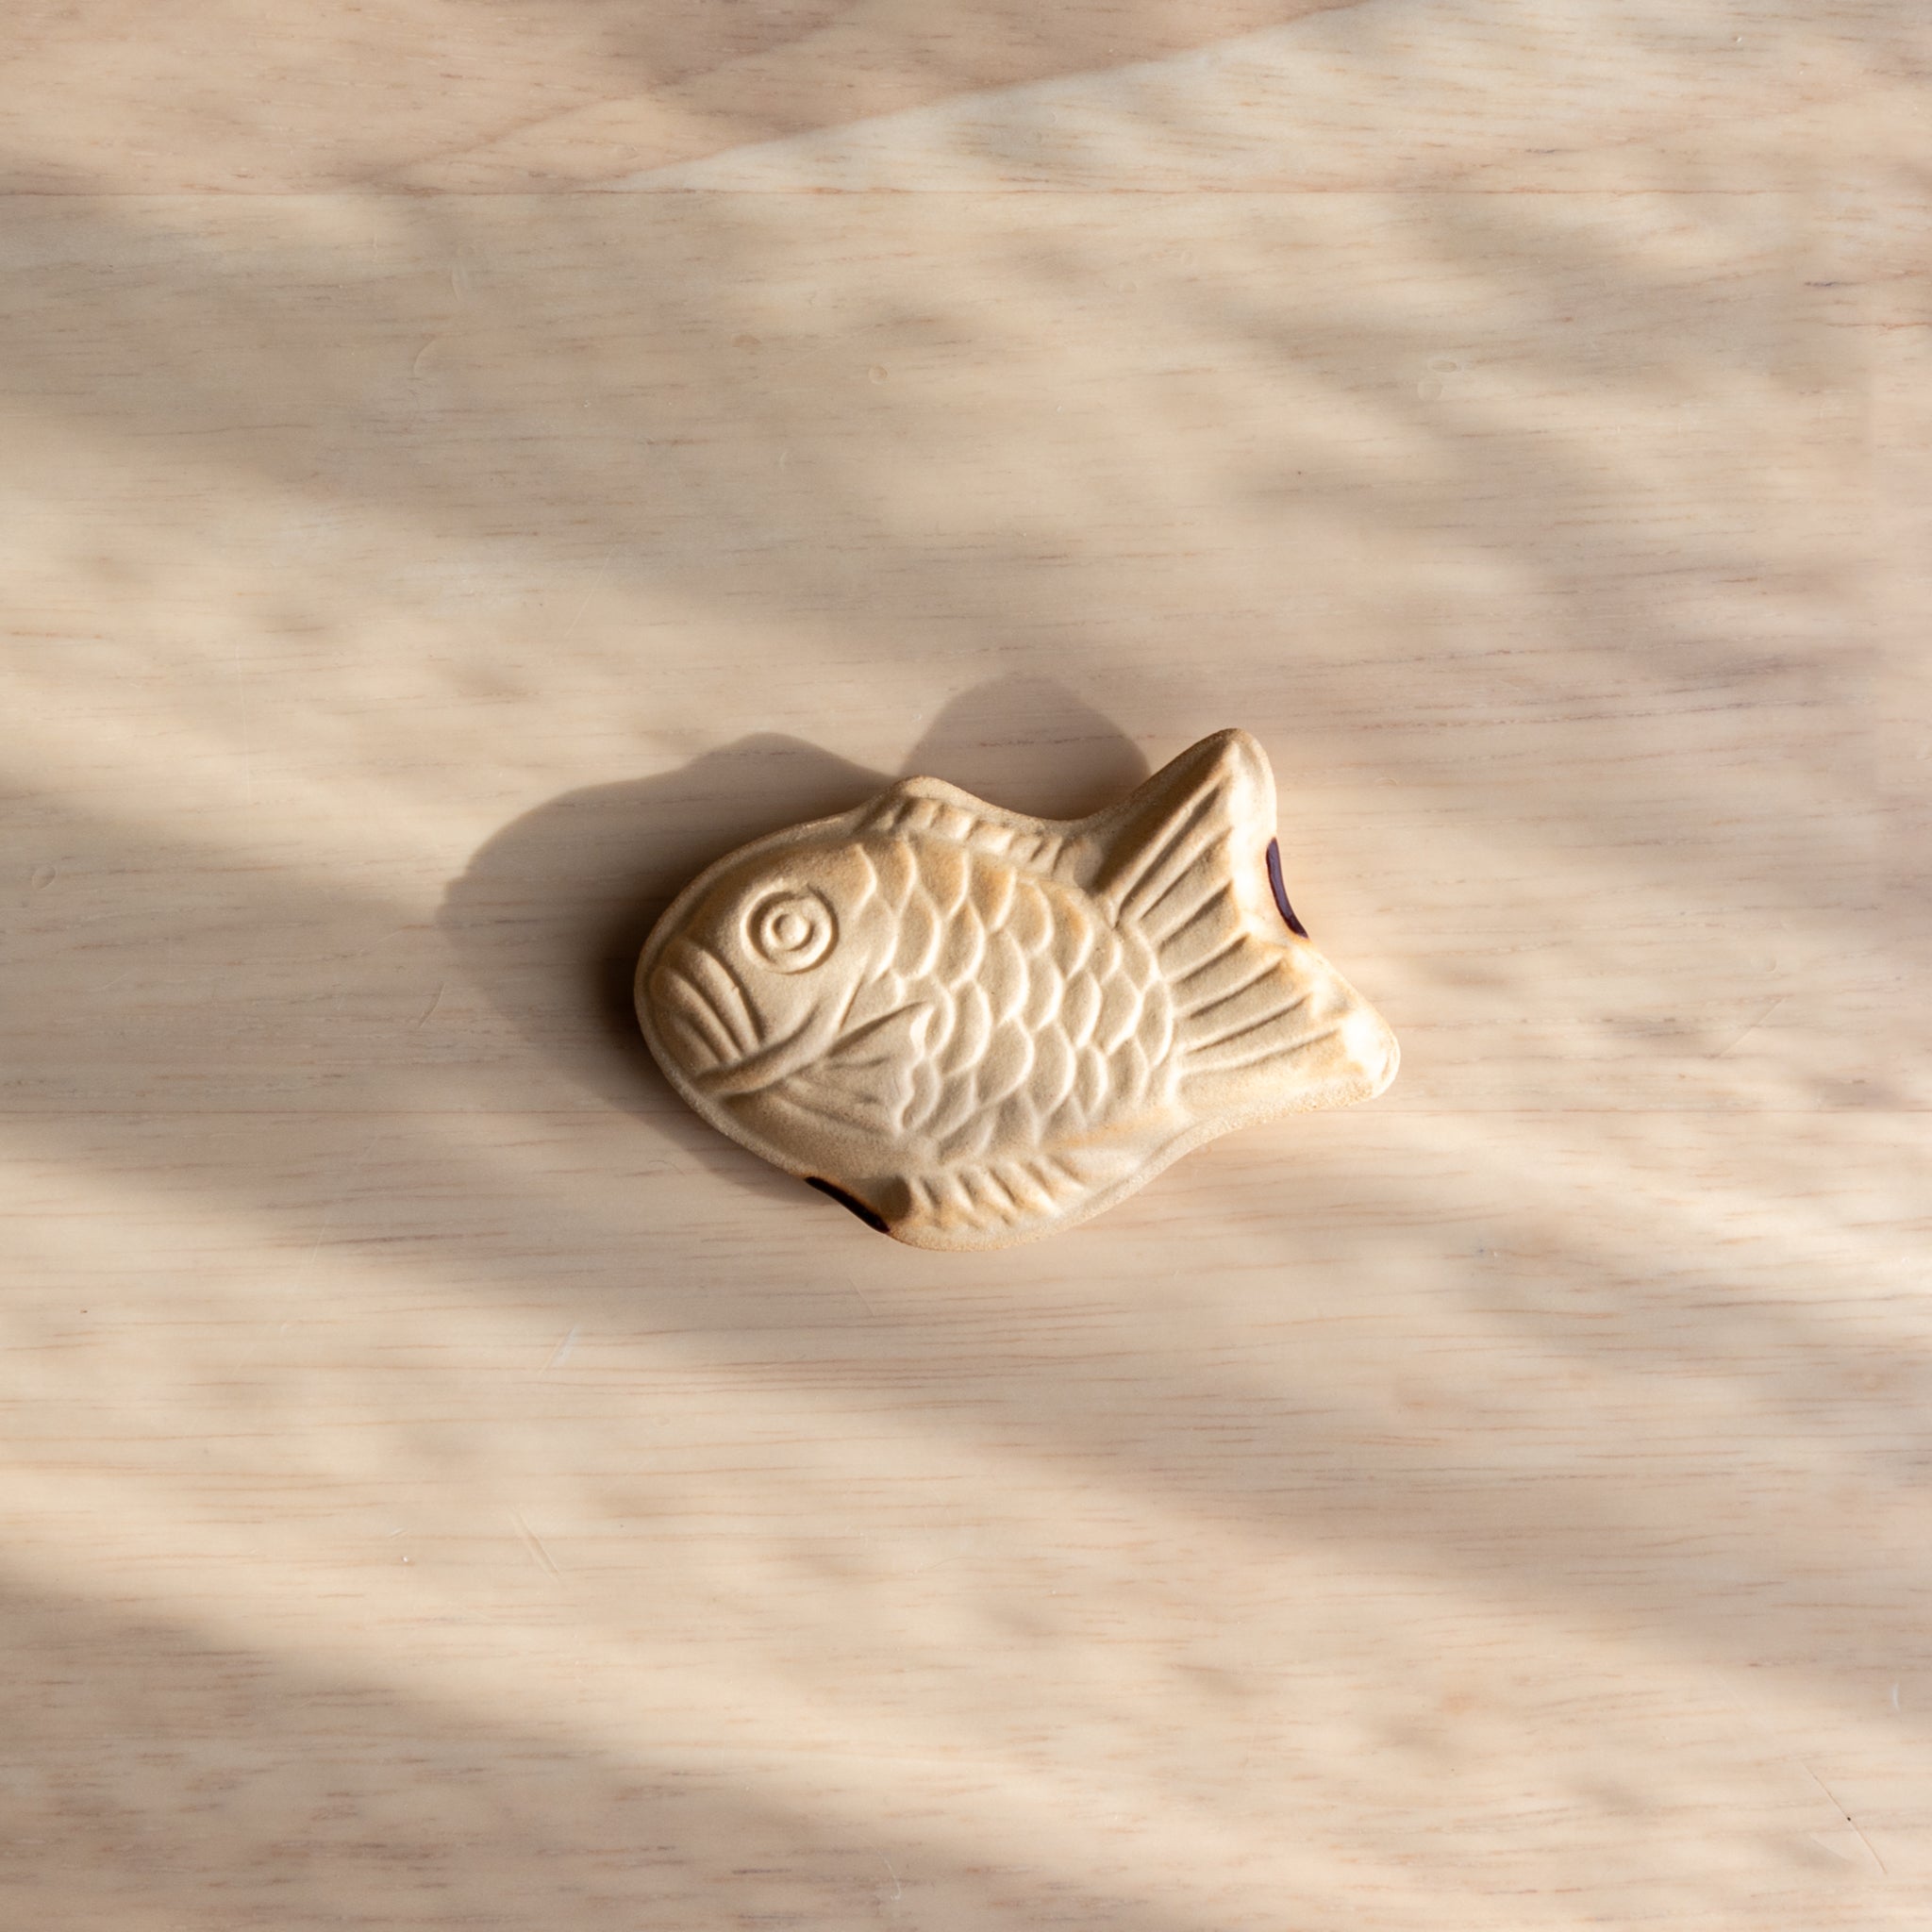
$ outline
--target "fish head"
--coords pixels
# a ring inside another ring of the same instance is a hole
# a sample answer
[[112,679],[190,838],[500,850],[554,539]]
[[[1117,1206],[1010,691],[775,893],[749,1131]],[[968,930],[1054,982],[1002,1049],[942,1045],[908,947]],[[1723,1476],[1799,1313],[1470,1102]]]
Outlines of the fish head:
[[666,915],[667,933],[645,950],[639,989],[658,1017],[658,1037],[695,1084],[720,1097],[753,1095],[816,1059],[835,1039],[854,999],[891,960],[895,933],[865,849],[849,838],[801,839],[792,833],[740,852],[698,882]]

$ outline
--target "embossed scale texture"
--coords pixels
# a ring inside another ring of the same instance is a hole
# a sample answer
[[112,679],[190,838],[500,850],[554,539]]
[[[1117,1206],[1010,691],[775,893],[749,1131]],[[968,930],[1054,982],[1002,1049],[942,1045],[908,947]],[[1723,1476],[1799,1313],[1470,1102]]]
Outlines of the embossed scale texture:
[[774,835],[722,861],[679,896],[640,959],[639,998],[646,1037],[676,1086],[707,1118],[768,1158],[836,1190],[901,1239],[930,1247],[991,1247],[1054,1231],[1111,1204],[1189,1147],[1251,1119],[1367,1097],[1393,1076],[1393,1035],[1298,932],[1283,926],[1265,878],[1274,799],[1264,756],[1242,733],[1224,733],[1194,747],[1113,810],[1064,824],[1007,813],[934,780],[907,780],[852,814]]
[[[1147,938],[1075,888],[909,823],[896,835],[856,843],[863,882],[841,909],[847,924],[875,909],[887,914],[896,940],[884,960],[854,983],[839,1031],[876,1041],[879,1051],[829,1057],[733,1095],[733,1107],[790,1108],[888,1140],[901,1155],[912,1201],[974,1220],[1009,1216],[1018,1200],[1051,1207],[1087,1186],[1091,1172],[1077,1152],[1091,1134],[1168,1105],[1175,1083],[1174,1002]],[[705,1071],[763,1042],[756,998],[726,964],[689,943],[674,948],[658,971],[661,992]],[[903,1021],[890,1052],[883,1027]]]
[[1137,928],[1110,924],[1092,900],[1056,880],[1021,872],[1011,862],[928,834],[911,834],[895,842],[868,841],[860,847],[881,899],[896,917],[900,939],[888,966],[859,992],[855,1020],[909,1008],[926,1015],[921,1054],[875,1072],[896,1134],[922,1139],[943,1163],[984,1157],[996,1145],[1010,1153],[1034,1152],[1070,1141],[1107,1122],[1138,1114],[1173,1089],[1174,1008],[1152,947]]

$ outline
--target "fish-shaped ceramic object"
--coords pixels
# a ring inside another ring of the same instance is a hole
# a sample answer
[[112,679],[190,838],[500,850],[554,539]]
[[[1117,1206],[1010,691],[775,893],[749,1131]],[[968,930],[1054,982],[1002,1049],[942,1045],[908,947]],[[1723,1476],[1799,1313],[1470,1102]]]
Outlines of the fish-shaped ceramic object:
[[1081,821],[1044,821],[997,808],[934,777],[908,777],[851,812],[774,833],[724,857],[687,886],[653,929],[637,966],[637,1000],[644,1037],[673,1085],[705,1120],[771,1162],[833,1194],[874,1225],[914,1246],[946,1250],[994,1249],[1064,1229],[1119,1202],[1183,1154],[1218,1135],[1291,1111],[1345,1105],[1374,1096],[1394,1077],[1398,1055],[1392,1031],[1316,951],[1295,919],[1280,882],[1273,774],[1256,740],[1233,729],[1199,741],[1116,806]]

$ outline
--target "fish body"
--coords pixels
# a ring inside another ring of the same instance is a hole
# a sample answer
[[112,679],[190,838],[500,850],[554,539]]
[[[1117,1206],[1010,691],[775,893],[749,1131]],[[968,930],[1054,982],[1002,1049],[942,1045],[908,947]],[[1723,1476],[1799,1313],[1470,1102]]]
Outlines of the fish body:
[[1392,1079],[1398,1054],[1391,1032],[1301,934],[1272,874],[1275,796],[1264,753],[1244,732],[1205,739],[1117,806],[1083,821],[1044,821],[1000,809],[936,778],[908,778],[852,812],[772,835],[724,858],[686,888],[654,929],[638,964],[638,1006],[645,1037],[674,1085],[706,1119],[765,1158],[834,1193],[900,1240],[936,1249],[991,1248],[1036,1238],[1097,1214],[1207,1138],[1282,1112],[1368,1098]]

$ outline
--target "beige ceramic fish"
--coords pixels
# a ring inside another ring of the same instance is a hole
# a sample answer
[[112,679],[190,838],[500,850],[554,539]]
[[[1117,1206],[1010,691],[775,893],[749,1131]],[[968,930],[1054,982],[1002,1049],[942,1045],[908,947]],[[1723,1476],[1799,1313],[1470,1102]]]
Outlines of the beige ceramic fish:
[[774,833],[719,860],[684,890],[654,928],[639,960],[636,996],[645,1039],[674,1086],[704,1118],[759,1156],[819,1187],[899,1241],[936,1250],[991,1249],[1041,1237],[1100,1213],[1206,1140],[1290,1111],[1346,1105],[1381,1092],[1398,1065],[1393,1033],[1307,941],[1281,887],[1272,773],[1257,741],[1233,729],[1201,741],[1117,806],[1077,822],[1043,821],[996,808],[933,777],[907,778],[852,812]]

